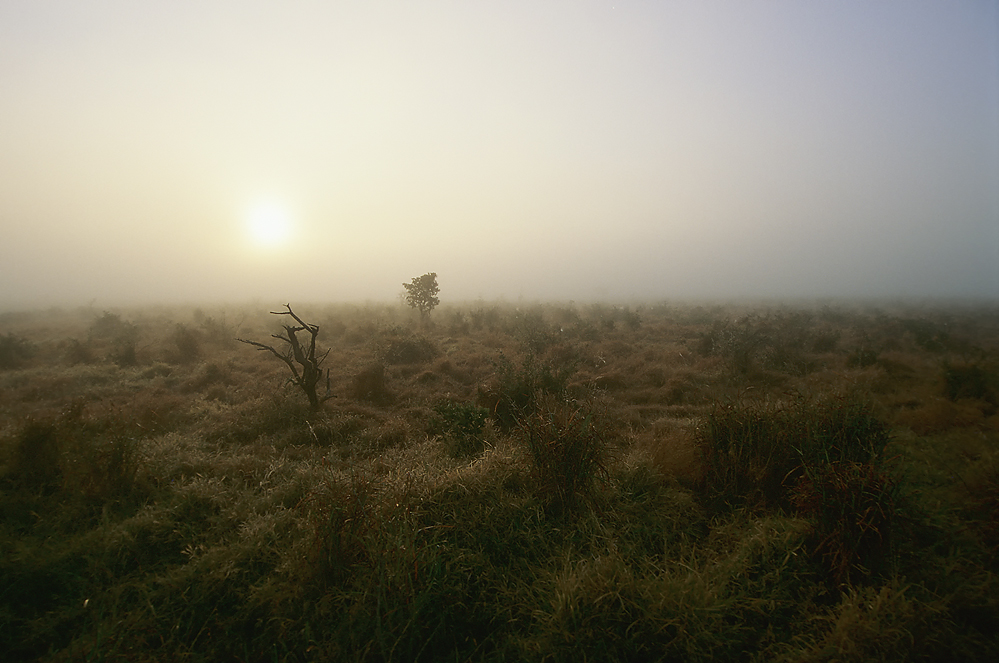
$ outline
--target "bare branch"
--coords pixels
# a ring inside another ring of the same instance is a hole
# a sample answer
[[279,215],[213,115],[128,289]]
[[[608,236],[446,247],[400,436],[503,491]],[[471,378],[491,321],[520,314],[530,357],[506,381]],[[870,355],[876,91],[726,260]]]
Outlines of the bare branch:
[[[286,304],[287,311],[270,311],[275,315],[289,315],[301,326],[283,325],[287,336],[272,333],[272,337],[288,344],[288,352],[282,353],[268,345],[243,339],[237,340],[271,352],[289,366],[294,376],[293,382],[304,390],[313,408],[318,408],[320,404],[334,397],[330,392],[330,378],[328,369],[325,371],[320,366],[329,354],[329,349],[317,360],[316,355],[316,342],[320,326],[307,323],[294,313],[290,304]],[[297,336],[297,332],[308,331],[310,335],[310,341],[307,353]],[[316,392],[316,386],[323,377],[324,371],[326,380],[326,393],[321,399]],[[297,369],[301,366],[301,373]]]

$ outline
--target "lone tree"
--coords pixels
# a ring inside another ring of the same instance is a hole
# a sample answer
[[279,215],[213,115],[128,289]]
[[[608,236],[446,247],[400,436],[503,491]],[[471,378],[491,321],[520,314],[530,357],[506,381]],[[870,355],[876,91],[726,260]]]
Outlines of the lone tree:
[[429,317],[431,311],[440,303],[437,296],[439,289],[436,278],[436,273],[429,273],[422,276],[413,278],[411,283],[403,285],[407,292],[406,299],[410,306],[419,310],[422,317]]
[[[329,349],[318,358],[316,356],[316,340],[320,326],[306,323],[292,311],[290,304],[286,304],[287,311],[269,312],[275,315],[287,315],[292,317],[299,325],[283,325],[287,336],[276,334],[271,336],[289,345],[283,353],[271,346],[258,342],[237,338],[240,342],[255,346],[260,350],[269,351],[288,365],[294,377],[289,380],[300,387],[305,393],[312,408],[317,409],[327,400],[334,397],[330,389],[330,379],[328,369],[324,371],[320,366],[329,353]],[[303,347],[297,336],[300,331],[308,331],[311,337],[307,349]],[[326,393],[321,398],[317,393],[316,388],[325,373]],[[296,365],[301,366],[301,373]]]

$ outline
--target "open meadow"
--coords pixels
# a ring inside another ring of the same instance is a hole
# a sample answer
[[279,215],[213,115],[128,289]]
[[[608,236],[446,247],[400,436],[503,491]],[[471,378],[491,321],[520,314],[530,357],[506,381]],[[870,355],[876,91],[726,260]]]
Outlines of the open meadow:
[[328,350],[313,407],[287,362],[251,341],[285,352],[282,305],[58,310],[0,314],[0,647],[5,661],[313,661],[822,661],[999,660],[999,382],[999,308],[994,304],[593,304],[478,303],[443,305],[426,317],[401,305],[290,304],[301,320],[318,326],[317,360]]

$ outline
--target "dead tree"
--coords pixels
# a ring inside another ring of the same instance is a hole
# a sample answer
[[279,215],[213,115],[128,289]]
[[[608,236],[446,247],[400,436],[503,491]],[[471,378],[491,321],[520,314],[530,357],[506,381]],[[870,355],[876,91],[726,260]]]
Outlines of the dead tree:
[[[294,376],[290,381],[300,387],[305,393],[312,408],[317,409],[327,400],[335,396],[331,393],[329,372],[320,367],[329,353],[329,349],[318,358],[316,356],[316,341],[320,326],[308,324],[294,313],[290,304],[286,304],[287,311],[269,313],[276,315],[290,315],[299,325],[283,325],[286,335],[275,334],[271,336],[289,345],[283,353],[271,346],[257,342],[238,338],[236,340],[270,352],[287,364]],[[302,345],[296,334],[306,330],[311,336],[307,350]],[[321,398],[317,393],[317,386],[323,378],[325,373],[326,393]]]

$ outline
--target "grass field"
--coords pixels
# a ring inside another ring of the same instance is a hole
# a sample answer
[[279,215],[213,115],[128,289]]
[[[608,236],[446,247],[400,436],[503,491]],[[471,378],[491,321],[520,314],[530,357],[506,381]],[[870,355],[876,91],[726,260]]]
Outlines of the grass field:
[[994,305],[612,305],[470,303],[437,308],[428,322],[401,306],[292,304],[297,315],[316,325],[333,396],[314,409],[281,360],[235,338],[274,345],[283,320],[261,308],[61,310],[0,314],[0,647],[4,660],[470,661],[804,661],[999,660],[999,415],[999,309]]

